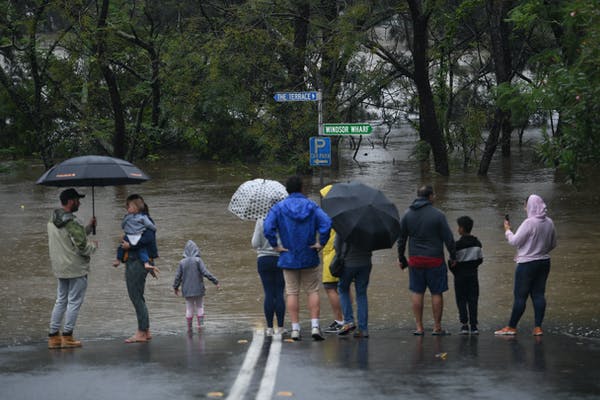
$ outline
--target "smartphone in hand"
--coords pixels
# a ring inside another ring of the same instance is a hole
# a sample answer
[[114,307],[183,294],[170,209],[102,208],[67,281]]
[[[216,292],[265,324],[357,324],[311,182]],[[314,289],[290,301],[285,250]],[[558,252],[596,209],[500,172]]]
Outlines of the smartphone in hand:
[[505,214],[505,217],[504,217],[507,222],[509,222],[510,221],[509,214]]

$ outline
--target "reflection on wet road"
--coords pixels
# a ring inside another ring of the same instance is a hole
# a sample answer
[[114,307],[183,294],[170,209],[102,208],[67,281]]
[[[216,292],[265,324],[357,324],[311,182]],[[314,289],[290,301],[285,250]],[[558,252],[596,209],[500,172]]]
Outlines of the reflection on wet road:
[[[297,342],[258,337],[248,331],[242,335],[204,333],[199,335],[161,336],[146,344],[126,345],[116,340],[88,341],[83,349],[55,351],[48,351],[43,344],[0,348],[0,383],[3,398],[15,400],[30,399],[61,400],[65,398],[92,399],[193,399],[197,398],[264,399],[300,399],[337,398],[341,393],[350,398],[386,399],[409,398],[419,400],[469,398],[500,399],[593,399],[600,391],[597,362],[600,350],[595,340],[570,338],[562,334],[535,338],[527,335],[511,338],[501,338],[490,335],[479,336],[415,337],[399,330],[374,333],[369,339],[329,336],[322,342],[307,340]],[[277,367],[271,370],[273,356],[279,359]]]

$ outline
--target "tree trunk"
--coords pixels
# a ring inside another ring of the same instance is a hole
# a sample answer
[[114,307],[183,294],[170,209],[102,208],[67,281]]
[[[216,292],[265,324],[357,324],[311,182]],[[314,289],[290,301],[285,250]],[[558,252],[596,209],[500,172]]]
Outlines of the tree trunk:
[[126,133],[124,116],[120,93],[116,76],[112,70],[106,58],[106,21],[108,13],[109,0],[103,0],[98,20],[98,44],[97,48],[98,60],[102,74],[106,82],[109,92],[109,96],[113,110],[114,124],[113,141],[112,139],[113,149],[113,155],[118,158],[124,158],[126,154]]
[[[513,3],[505,0],[488,0],[486,6],[489,28],[492,56],[497,84],[510,83],[512,76],[512,65],[509,41],[510,28],[506,22],[507,15]],[[480,163],[478,173],[479,176],[487,175],[493,156],[500,141],[502,146],[502,153],[504,157],[510,157],[510,143],[512,128],[509,111],[504,111],[496,107],[490,133],[486,141],[485,148]],[[502,133],[501,141],[499,140]]]
[[156,51],[152,45],[148,52],[151,58],[152,74],[151,86],[152,92],[152,101],[151,122],[151,126],[155,128],[159,126],[160,122],[161,108],[161,93],[160,70],[160,59]]
[[419,100],[419,132],[420,138],[430,144],[434,159],[435,171],[444,176],[449,176],[449,169],[446,145],[436,116],[436,112],[433,94],[429,79],[428,46],[428,25],[429,15],[423,14],[421,1],[417,0],[408,0],[412,18],[413,30],[412,52],[414,65],[414,79],[418,94]]
[[287,65],[291,73],[292,85],[294,87],[302,85],[305,79],[305,74],[304,70],[306,63],[306,49],[308,38],[310,11],[310,5],[308,1],[304,0],[300,0],[297,4],[297,14],[294,18],[294,57],[291,58],[291,63]]

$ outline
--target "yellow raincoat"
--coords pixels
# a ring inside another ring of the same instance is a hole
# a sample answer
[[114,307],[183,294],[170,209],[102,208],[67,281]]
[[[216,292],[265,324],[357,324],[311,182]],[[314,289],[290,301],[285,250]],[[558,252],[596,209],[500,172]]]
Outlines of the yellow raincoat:
[[[334,243],[336,235],[335,229],[331,229],[330,236],[328,241],[322,250],[322,261],[323,265],[322,272],[322,283],[337,283],[339,280],[339,278],[332,276],[330,272],[329,267],[335,255]],[[328,185],[320,190],[321,197],[325,197],[330,190],[333,185]]]

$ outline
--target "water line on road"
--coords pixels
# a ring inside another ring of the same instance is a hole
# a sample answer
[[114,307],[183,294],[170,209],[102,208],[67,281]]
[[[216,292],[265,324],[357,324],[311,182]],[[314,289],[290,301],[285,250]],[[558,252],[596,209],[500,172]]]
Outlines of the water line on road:
[[243,399],[251,381],[255,366],[259,358],[264,340],[264,335],[263,331],[258,329],[254,331],[252,342],[249,348],[239,373],[233,385],[227,398],[227,400],[236,400]]

